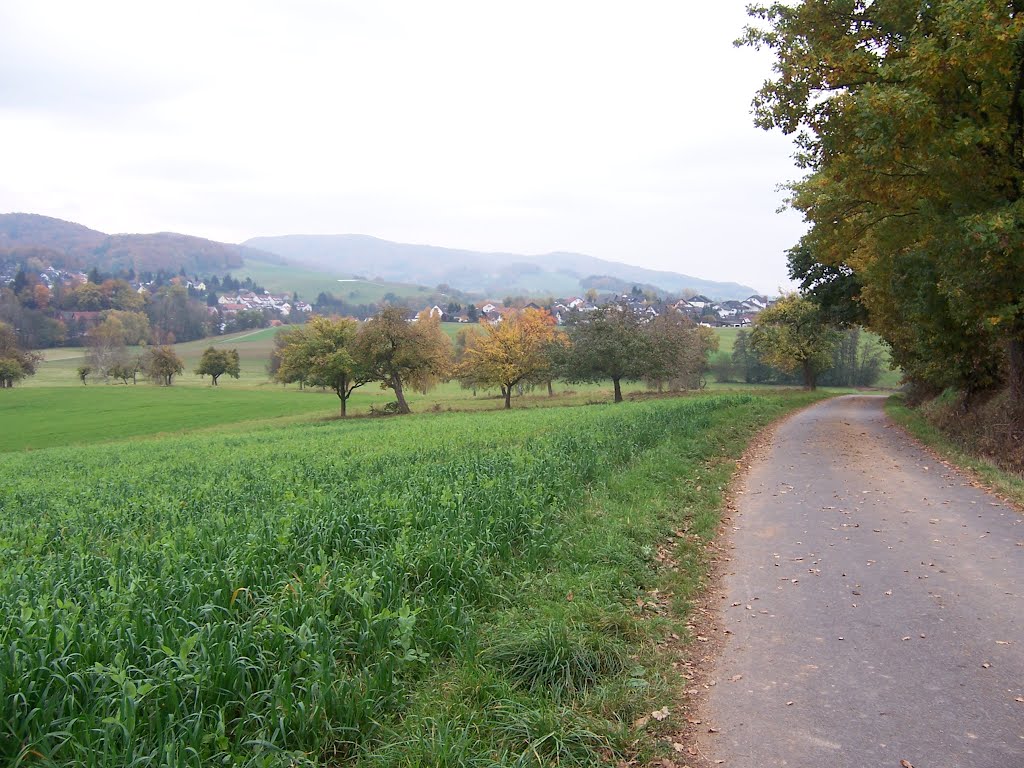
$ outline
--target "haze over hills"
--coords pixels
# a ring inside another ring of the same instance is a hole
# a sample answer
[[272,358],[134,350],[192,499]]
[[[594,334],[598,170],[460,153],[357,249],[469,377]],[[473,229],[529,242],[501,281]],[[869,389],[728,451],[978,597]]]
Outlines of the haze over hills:
[[[494,253],[392,242],[364,235],[291,235],[253,238],[240,245],[169,232],[149,234],[107,234],[75,223],[36,214],[0,213],[0,260],[13,258],[23,261],[33,256],[58,268],[86,270],[95,267],[104,272],[179,272],[201,275],[231,271],[244,272],[247,264],[257,271],[289,264],[307,267],[305,293],[338,290],[338,280],[358,275],[396,284],[433,287],[443,284],[461,292],[496,298],[517,294],[564,296],[579,295],[592,287],[603,293],[630,290],[632,286],[676,294],[701,293],[715,299],[742,299],[758,292],[754,288],[736,283],[714,281],[667,271],[651,270],[581,254],[560,252],[538,255]],[[279,290],[295,290],[294,286],[278,285]],[[276,282],[288,282],[279,274]]]
[[10,256],[28,257],[35,255],[58,267],[87,270],[95,266],[102,271],[127,271],[130,267],[137,272],[162,270],[176,273],[183,268],[190,274],[200,274],[241,268],[246,257],[278,262],[280,258],[268,253],[259,253],[245,246],[222,243],[192,236],[168,232],[149,234],[106,234],[78,224],[36,214],[10,213],[0,215],[0,258]]
[[355,274],[397,282],[431,285],[446,284],[461,291],[494,295],[527,292],[544,292],[560,295],[582,293],[597,278],[612,278],[624,285],[656,286],[664,291],[676,293],[691,291],[717,299],[743,299],[759,292],[753,288],[732,282],[719,282],[668,271],[653,270],[605,260],[583,254],[560,252],[537,255],[490,253],[425,245],[397,243],[367,235],[293,235],[251,238],[244,245],[276,254],[293,262],[346,275]]

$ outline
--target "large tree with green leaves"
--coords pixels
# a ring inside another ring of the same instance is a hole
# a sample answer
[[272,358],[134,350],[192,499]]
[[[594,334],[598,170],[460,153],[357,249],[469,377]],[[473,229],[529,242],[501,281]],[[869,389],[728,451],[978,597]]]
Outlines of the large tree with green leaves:
[[425,389],[449,374],[452,360],[452,342],[440,328],[439,321],[425,312],[414,319],[407,318],[407,311],[400,307],[391,306],[383,309],[363,325],[357,337],[354,349],[355,356],[365,368],[370,379],[380,381],[382,387],[392,389],[396,397],[399,413],[408,414],[410,410],[404,394],[407,386]]
[[217,386],[220,376],[227,375],[236,379],[240,377],[240,358],[237,349],[227,350],[210,346],[203,353],[195,372],[199,376],[211,375],[212,386]]
[[759,21],[745,32],[744,42],[776,53],[776,76],[764,85],[754,102],[757,124],[795,135],[806,176],[792,186],[792,203],[813,226],[801,245],[812,258],[798,268],[798,277],[812,276],[819,265],[853,275],[861,286],[856,297],[868,311],[869,323],[892,345],[895,360],[913,377],[937,386],[952,384],[969,389],[990,386],[1006,375],[1019,418],[1024,423],[1024,52],[1024,0],[807,0],[751,6],[750,14]]
[[765,362],[783,371],[800,373],[805,387],[812,390],[816,388],[818,374],[830,367],[833,361],[833,353],[840,340],[840,335],[836,329],[828,324],[819,306],[806,298],[793,293],[782,298],[759,314],[749,339],[750,345]]
[[275,374],[278,380],[284,382],[301,382],[330,388],[339,397],[341,417],[347,416],[347,402],[355,390],[374,379],[369,370],[355,354],[355,344],[359,329],[358,321],[350,318],[316,316],[304,325],[294,327],[278,334],[284,341],[276,348],[279,362]]
[[622,402],[621,381],[642,379],[652,368],[655,349],[650,336],[645,332],[642,318],[627,306],[608,305],[583,314],[575,321],[570,331],[571,346],[563,364],[563,377],[569,381],[580,382],[612,380],[615,403]]

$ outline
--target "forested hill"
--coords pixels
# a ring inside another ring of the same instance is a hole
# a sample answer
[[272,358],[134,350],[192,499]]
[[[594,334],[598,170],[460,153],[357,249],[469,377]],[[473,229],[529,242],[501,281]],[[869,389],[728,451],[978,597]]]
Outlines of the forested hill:
[[653,270],[605,260],[582,254],[560,252],[537,255],[493,253],[393,242],[362,235],[290,235],[249,239],[245,244],[320,269],[379,278],[389,281],[430,285],[447,284],[462,291],[483,293],[536,292],[546,291],[556,295],[583,293],[590,282],[604,278],[620,281],[622,285],[650,285],[671,293],[693,292],[720,299],[744,299],[759,292],[749,286],[728,282],[719,282],[673,272]]
[[104,272],[125,272],[129,270],[177,273],[182,268],[191,275],[240,268],[247,256],[259,258],[264,261],[281,261],[271,254],[261,253],[245,246],[217,242],[197,237],[174,233],[134,234],[106,234],[78,224],[36,214],[11,213],[0,215],[0,259],[11,256],[27,257],[36,256],[46,263],[61,268],[86,270],[95,267]]

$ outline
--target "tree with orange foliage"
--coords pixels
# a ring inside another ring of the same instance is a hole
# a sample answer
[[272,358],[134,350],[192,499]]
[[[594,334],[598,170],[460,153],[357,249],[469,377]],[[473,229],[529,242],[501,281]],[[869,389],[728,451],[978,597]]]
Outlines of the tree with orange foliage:
[[480,386],[500,386],[504,397],[504,407],[510,410],[512,388],[523,381],[543,379],[553,369],[549,346],[566,337],[557,328],[554,320],[548,311],[529,308],[507,314],[499,324],[481,323],[482,331],[468,338],[464,356],[456,371],[457,377],[465,382],[472,382]]

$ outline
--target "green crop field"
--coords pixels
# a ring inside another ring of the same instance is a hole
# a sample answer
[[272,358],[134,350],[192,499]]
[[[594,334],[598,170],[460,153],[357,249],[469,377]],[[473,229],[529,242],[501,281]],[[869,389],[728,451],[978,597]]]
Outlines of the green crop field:
[[[704,571],[703,541],[714,533],[723,488],[747,439],[758,427],[812,397],[721,395],[606,406],[303,424],[245,434],[221,433],[4,454],[0,459],[0,755],[5,765],[270,766],[498,766],[611,765],[652,754],[657,739],[641,742],[637,716],[670,700],[675,675],[652,653],[659,639],[685,630],[681,611]],[[672,569],[653,556],[659,547],[671,553]]]
[[0,452],[121,440],[144,435],[190,432],[227,424],[248,423],[255,421],[272,424],[274,420],[288,421],[298,418],[327,418],[337,414],[337,397],[316,392],[302,393],[280,389],[238,390],[226,385],[202,390],[192,387],[98,385],[83,387],[24,387],[5,392],[0,401],[0,419],[5,427],[0,433]]

